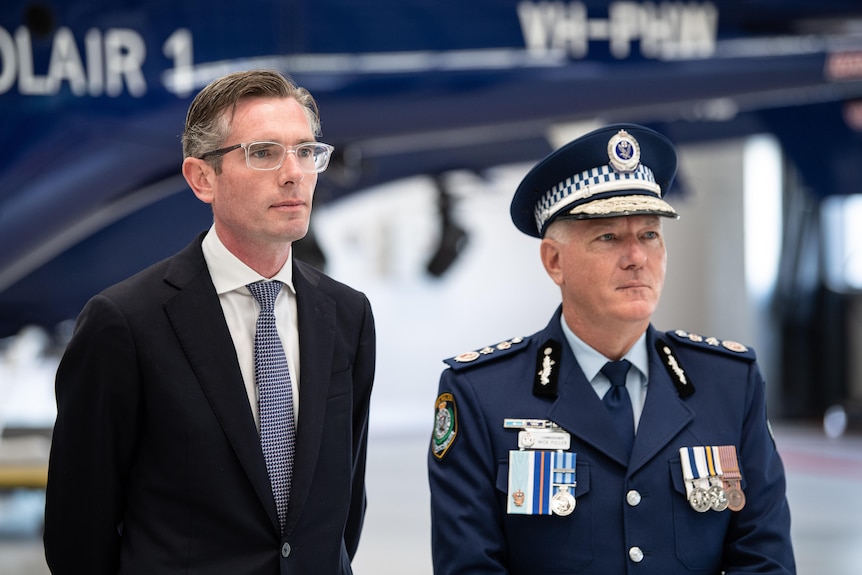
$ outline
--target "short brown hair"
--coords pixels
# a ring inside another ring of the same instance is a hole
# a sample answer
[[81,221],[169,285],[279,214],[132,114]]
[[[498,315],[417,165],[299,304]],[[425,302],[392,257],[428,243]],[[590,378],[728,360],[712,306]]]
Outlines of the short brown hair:
[[[321,132],[318,106],[312,95],[304,88],[298,86],[288,77],[277,71],[271,70],[252,70],[232,73],[212,81],[195,96],[188,110],[182,141],[184,157],[199,157],[209,151],[220,147],[229,133],[230,125],[238,102],[244,98],[259,97],[293,98],[303,107],[314,135],[319,138]],[[221,168],[221,156],[213,156],[210,162],[218,173]]]

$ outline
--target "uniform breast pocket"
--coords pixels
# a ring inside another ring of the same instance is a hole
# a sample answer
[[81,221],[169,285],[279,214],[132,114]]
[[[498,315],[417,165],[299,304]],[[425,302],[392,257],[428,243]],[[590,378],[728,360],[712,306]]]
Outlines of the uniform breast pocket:
[[675,538],[676,551],[679,558],[689,569],[696,570],[706,569],[721,563],[723,545],[732,511],[728,509],[719,512],[711,509],[704,511],[696,511],[689,502],[680,459],[675,457],[668,462],[674,492],[672,499],[673,527]]
[[510,498],[516,495],[509,493],[509,461],[505,460],[498,463],[496,486],[501,500],[510,571],[525,573],[541,573],[545,575],[578,574],[593,562],[595,550],[593,522],[594,518],[590,495],[590,463],[579,459],[576,464],[575,507],[569,515],[521,515],[507,514],[506,509]]

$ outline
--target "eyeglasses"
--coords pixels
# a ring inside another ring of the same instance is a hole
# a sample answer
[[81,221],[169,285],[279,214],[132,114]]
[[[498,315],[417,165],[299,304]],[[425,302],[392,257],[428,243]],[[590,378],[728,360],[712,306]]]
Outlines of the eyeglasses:
[[282,166],[288,152],[295,154],[298,165],[303,172],[318,173],[324,171],[327,167],[334,147],[328,144],[317,142],[302,143],[292,146],[288,146],[275,142],[261,142],[241,143],[231,146],[207,152],[201,155],[199,159],[205,159],[212,156],[221,156],[240,148],[244,149],[248,167],[257,170],[276,170]]

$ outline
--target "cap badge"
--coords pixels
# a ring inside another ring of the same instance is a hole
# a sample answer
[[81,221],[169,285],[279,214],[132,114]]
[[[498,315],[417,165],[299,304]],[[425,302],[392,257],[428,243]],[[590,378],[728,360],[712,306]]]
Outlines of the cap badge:
[[624,130],[621,130],[608,141],[608,154],[611,166],[617,171],[626,173],[634,171],[640,163],[640,149],[637,140]]

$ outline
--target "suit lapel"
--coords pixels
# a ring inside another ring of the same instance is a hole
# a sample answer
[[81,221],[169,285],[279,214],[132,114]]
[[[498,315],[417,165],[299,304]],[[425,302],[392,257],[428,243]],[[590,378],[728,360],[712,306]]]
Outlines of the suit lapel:
[[300,339],[300,407],[297,427],[295,459],[289,506],[285,527],[285,534],[289,534],[297,523],[310,490],[321,449],[335,340],[336,322],[335,301],[317,289],[317,278],[301,264],[295,261],[293,279],[297,297],[297,308]]
[[257,430],[239,368],[234,346],[219,301],[200,248],[201,238],[175,257],[164,279],[181,290],[165,304],[165,309],[176,335],[223,430],[275,526],[278,527],[278,518]]

